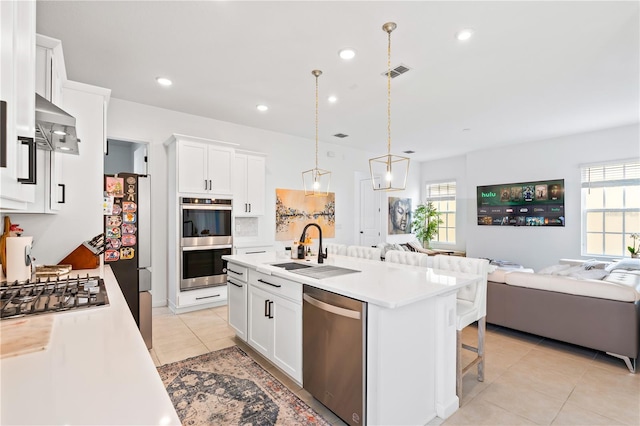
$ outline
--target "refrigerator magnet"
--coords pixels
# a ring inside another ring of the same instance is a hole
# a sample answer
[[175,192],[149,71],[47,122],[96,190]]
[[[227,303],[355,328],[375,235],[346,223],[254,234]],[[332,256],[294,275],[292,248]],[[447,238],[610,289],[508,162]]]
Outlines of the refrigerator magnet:
[[116,250],[106,250],[105,252],[105,256],[104,261],[107,262],[111,262],[119,260],[120,256],[118,251]]
[[121,240],[116,238],[108,238],[107,241],[107,249],[119,249],[121,246]]
[[120,238],[121,236],[121,231],[120,227],[106,227],[106,237],[109,238]]
[[106,191],[109,196],[118,197],[123,197],[124,193],[124,179],[115,177],[106,177]]
[[135,251],[133,248],[129,247],[124,247],[120,249],[120,259],[122,260],[126,260],[133,259],[135,255]]
[[106,226],[116,227],[121,225],[122,223],[122,217],[120,216],[110,215],[112,216],[106,216]]
[[112,209],[112,213],[113,215],[117,215],[121,214],[122,210],[121,206],[118,204],[114,204]]
[[136,236],[133,234],[124,234],[122,237],[122,245],[126,247],[127,246],[135,246],[136,244]]
[[136,212],[137,208],[137,204],[134,202],[128,201],[124,201],[122,206],[123,212],[127,213],[131,213]]
[[123,214],[124,218],[124,222],[127,223],[135,223],[136,221],[136,214],[134,213],[125,213]]
[[122,225],[122,233],[125,234],[135,234],[136,232],[136,225],[126,223]]

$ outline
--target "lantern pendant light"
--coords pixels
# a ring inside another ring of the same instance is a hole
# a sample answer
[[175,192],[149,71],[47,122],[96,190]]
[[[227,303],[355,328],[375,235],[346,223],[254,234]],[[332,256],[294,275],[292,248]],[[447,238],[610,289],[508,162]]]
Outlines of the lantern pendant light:
[[379,157],[371,158],[369,161],[372,184],[375,191],[396,191],[405,189],[409,166],[409,158],[391,154],[391,32],[396,29],[397,25],[393,22],[387,22],[381,27],[388,35],[388,47],[387,51],[388,55],[387,92],[387,113],[388,117],[387,128],[388,132],[387,145],[387,154]]
[[329,188],[332,172],[318,168],[318,78],[323,72],[319,70],[313,70],[312,73],[315,77],[316,82],[315,95],[315,168],[302,173],[305,196],[328,196]]

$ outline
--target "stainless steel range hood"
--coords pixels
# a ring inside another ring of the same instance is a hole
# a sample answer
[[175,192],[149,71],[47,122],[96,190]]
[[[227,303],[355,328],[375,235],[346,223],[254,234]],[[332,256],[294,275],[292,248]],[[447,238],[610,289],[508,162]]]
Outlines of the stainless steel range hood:
[[36,93],[36,109],[35,113],[36,129],[36,144],[39,149],[54,150],[58,152],[79,155],[79,149],[78,144],[81,140],[77,138],[75,128],[76,122],[75,118],[40,95]]

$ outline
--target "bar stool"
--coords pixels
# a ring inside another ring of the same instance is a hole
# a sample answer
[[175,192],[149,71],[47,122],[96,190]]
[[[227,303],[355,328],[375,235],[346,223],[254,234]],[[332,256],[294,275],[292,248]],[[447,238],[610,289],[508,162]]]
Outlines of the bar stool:
[[395,263],[417,266],[430,267],[432,263],[432,257],[428,256],[427,254],[415,252],[411,252],[396,250],[388,250],[385,255],[385,261]]
[[347,256],[375,260],[381,260],[381,249],[376,247],[356,246],[349,246],[347,249]]
[[328,254],[342,255],[346,255],[347,253],[347,245],[341,244],[328,243],[324,245],[326,249]]
[[[460,289],[457,294],[457,315],[456,328],[457,332],[456,367],[456,393],[460,400],[462,396],[462,376],[475,365],[477,365],[477,377],[480,382],[484,381],[484,340],[486,329],[486,306],[487,278],[489,261],[485,259],[440,255],[435,255],[433,262],[433,268],[442,270],[468,273],[482,276],[481,281]],[[477,321],[478,323],[478,347],[462,344],[462,329]],[[476,358],[463,368],[462,363],[462,348],[477,353]]]

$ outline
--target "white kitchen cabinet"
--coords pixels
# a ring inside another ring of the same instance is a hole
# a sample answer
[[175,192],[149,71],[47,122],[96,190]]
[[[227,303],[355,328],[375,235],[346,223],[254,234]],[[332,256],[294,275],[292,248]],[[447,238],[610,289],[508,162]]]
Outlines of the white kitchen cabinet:
[[225,302],[227,299],[227,285],[222,286],[218,286],[192,290],[179,293],[177,302],[179,307],[181,308],[181,312],[186,312],[192,309],[188,308],[198,307],[204,303],[214,303]]
[[296,381],[302,384],[302,288],[301,284],[284,279],[263,274],[254,270],[249,270],[248,306],[248,343],[256,350]]
[[232,195],[232,178],[231,169],[234,156],[234,148],[227,146],[221,146],[212,141],[196,138],[181,137],[177,141],[177,154],[178,192],[185,194],[210,195]]
[[35,92],[56,105],[63,105],[62,91],[63,85],[66,80],[66,71],[62,49],[61,41],[38,34],[36,34],[36,61]]
[[264,214],[265,200],[265,182],[266,160],[263,154],[244,152],[236,152],[234,164],[233,197],[234,195],[234,216],[259,216]]
[[247,268],[230,262],[227,267],[228,285],[228,323],[236,332],[237,337],[247,342],[247,315],[248,279],[248,272]]
[[38,179],[33,164],[35,152],[35,95],[35,1],[1,1],[0,6],[0,99],[3,103],[3,128],[0,133],[4,137],[1,157],[3,161],[0,171],[0,209],[26,209],[26,202],[33,202],[35,198],[35,185],[23,183],[17,179],[31,178]]

